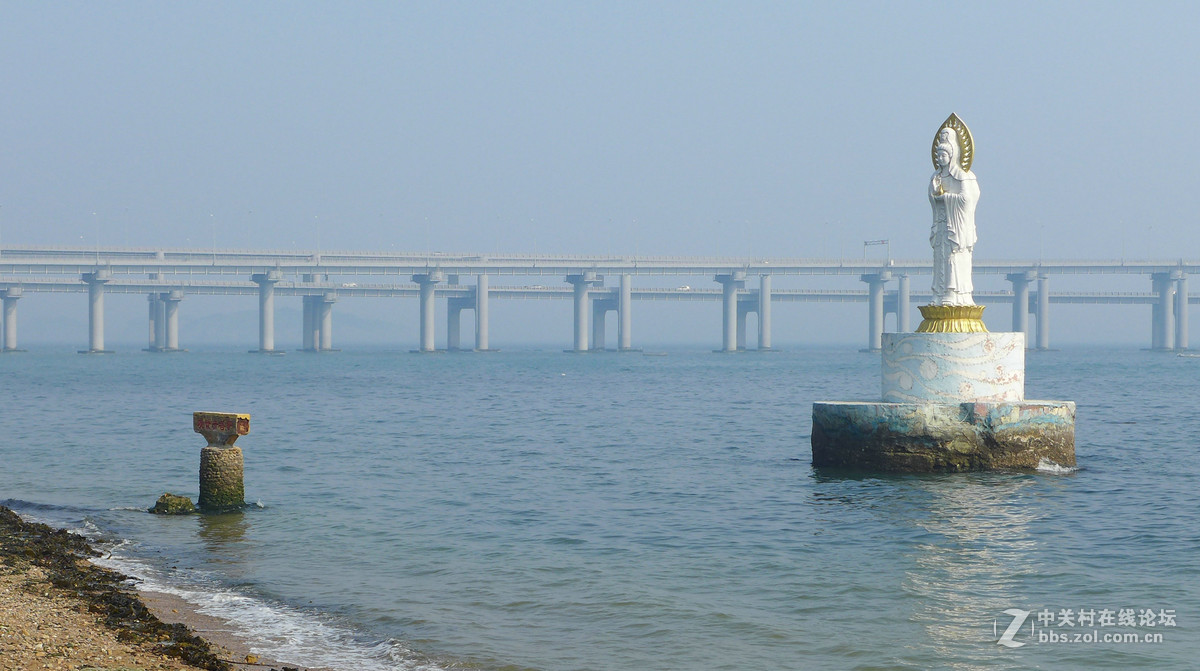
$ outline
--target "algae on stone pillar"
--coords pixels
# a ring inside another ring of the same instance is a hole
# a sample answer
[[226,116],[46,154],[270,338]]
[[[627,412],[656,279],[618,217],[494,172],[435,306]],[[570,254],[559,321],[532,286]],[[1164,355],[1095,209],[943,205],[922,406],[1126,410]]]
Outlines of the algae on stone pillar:
[[228,510],[244,506],[243,456],[240,448],[233,446],[238,437],[249,432],[250,415],[237,413],[195,412],[193,416],[193,429],[208,439],[208,445],[201,451],[199,508],[204,511]]

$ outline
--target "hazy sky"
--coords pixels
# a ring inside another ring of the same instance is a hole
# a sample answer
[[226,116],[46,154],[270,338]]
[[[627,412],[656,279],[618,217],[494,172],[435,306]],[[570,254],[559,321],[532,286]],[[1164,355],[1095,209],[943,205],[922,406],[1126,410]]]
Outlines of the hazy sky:
[[[0,6],[0,121],[0,244],[184,246],[478,252],[608,253],[861,257],[865,239],[888,238],[895,258],[927,258],[929,146],[939,123],[954,110],[974,132],[981,189],[976,258],[1197,258],[1200,191],[1195,184],[1200,151],[1197,26],[1200,6],[1194,3],[750,3],[744,2],[68,3],[3,2]],[[1149,290],[1147,280],[1123,289]]]

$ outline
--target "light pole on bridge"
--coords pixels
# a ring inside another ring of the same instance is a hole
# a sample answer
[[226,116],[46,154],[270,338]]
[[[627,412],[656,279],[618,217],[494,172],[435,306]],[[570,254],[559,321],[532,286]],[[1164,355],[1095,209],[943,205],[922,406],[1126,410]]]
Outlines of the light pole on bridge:
[[890,239],[880,239],[878,240],[868,240],[863,242],[863,258],[867,258],[867,248],[873,246],[884,246],[886,249],[886,260],[890,263],[891,259],[890,254]]

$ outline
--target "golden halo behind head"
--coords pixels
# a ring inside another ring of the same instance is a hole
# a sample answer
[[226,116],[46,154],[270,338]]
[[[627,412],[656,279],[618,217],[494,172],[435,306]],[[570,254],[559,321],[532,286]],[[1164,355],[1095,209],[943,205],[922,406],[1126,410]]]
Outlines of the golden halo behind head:
[[973,162],[974,152],[973,139],[967,126],[956,114],[952,113],[943,123],[935,134],[931,150],[931,156],[935,170],[937,166],[937,154],[938,137],[943,129],[948,127],[955,130],[959,147],[959,165],[965,171],[970,171]]

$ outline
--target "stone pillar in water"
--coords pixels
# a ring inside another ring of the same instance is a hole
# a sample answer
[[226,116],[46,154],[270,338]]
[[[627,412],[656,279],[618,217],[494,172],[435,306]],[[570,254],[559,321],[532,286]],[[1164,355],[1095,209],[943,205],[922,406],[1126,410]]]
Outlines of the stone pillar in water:
[[198,506],[201,511],[209,512],[235,509],[244,506],[243,457],[241,449],[233,445],[237,437],[249,433],[249,414],[208,412],[194,412],[193,417],[193,429],[208,439],[208,445],[202,449],[199,479],[200,488]]

